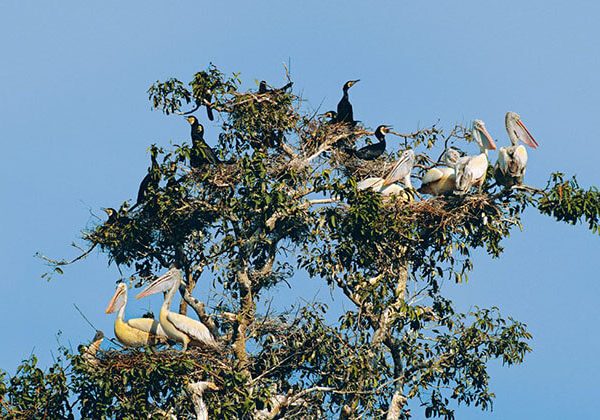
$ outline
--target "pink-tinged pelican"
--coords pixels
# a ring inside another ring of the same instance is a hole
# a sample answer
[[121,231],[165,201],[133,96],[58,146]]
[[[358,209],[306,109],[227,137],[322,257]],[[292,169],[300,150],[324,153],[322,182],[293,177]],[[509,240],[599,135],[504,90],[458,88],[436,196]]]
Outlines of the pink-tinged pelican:
[[505,119],[506,129],[512,146],[508,147],[500,147],[499,154],[495,169],[495,175],[497,183],[507,187],[522,184],[526,169],[528,157],[527,151],[525,147],[518,142],[521,141],[526,145],[534,149],[538,147],[538,144],[521,120],[520,116],[516,113],[512,112],[507,112]]
[[471,188],[475,186],[481,189],[486,177],[487,169],[489,163],[487,153],[488,150],[495,150],[496,146],[494,141],[481,120],[474,120],[473,125],[472,134],[480,149],[480,153],[477,155],[467,156],[459,158],[455,166],[455,178],[456,185],[455,194],[462,195],[468,193]]
[[[411,201],[414,199],[413,194],[413,189],[410,177],[415,161],[414,151],[410,149],[404,151],[398,160],[385,178],[377,177],[373,177],[367,178],[357,183],[357,189],[362,190],[370,189],[379,193],[385,196],[403,196],[406,200]],[[403,183],[404,188],[397,184],[398,180]]]
[[216,349],[221,348],[206,326],[201,322],[180,314],[170,311],[170,306],[175,294],[183,282],[183,278],[179,269],[172,267],[169,271],[155,280],[136,296],[137,299],[157,293],[162,292],[167,292],[159,314],[160,325],[166,333],[167,337],[177,342],[182,343],[182,351],[186,351],[189,344],[197,345]]
[[430,168],[423,176],[421,182],[421,186],[418,191],[424,194],[428,194],[437,196],[442,195],[452,194],[456,187],[455,166],[461,156],[457,150],[450,148],[443,154],[442,162],[448,166],[442,167]]
[[128,347],[135,347],[150,346],[167,342],[167,335],[160,325],[158,321],[148,318],[135,318],[124,321],[124,314],[127,301],[127,287],[125,283],[119,283],[114,294],[109,303],[105,312],[108,314],[118,311],[114,326],[114,333],[119,342]]

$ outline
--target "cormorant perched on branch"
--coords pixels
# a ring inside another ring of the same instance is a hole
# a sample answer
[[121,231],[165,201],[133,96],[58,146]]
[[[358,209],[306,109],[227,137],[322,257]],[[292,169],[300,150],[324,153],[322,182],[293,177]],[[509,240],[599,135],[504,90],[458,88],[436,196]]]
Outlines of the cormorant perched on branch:
[[291,81],[282,87],[277,89],[273,89],[273,88],[269,89],[267,84],[266,81],[262,80],[259,84],[259,88],[258,93],[261,94],[279,92],[284,92],[293,86],[293,82]]
[[210,146],[204,141],[204,128],[202,124],[200,124],[195,116],[190,116],[186,118],[191,126],[191,133],[192,145],[193,145],[190,156],[190,164],[192,168],[197,168],[206,163],[219,163],[219,160]]
[[151,188],[155,190],[157,189],[160,181],[161,176],[158,163],[156,157],[158,152],[158,148],[154,145],[151,148],[151,166],[148,171],[148,173],[143,179],[140,184],[137,197],[136,204],[130,209],[132,210],[136,207],[140,205],[146,198],[149,189]]
[[204,104],[206,108],[207,116],[210,121],[214,121],[214,116],[212,108],[210,104],[211,102],[212,104],[212,92],[209,88],[204,94],[202,98]]
[[373,160],[381,156],[385,152],[386,148],[386,143],[385,134],[390,132],[391,127],[386,125],[379,125],[375,131],[375,136],[378,140],[378,142],[363,147],[357,150],[350,152],[355,156],[360,159],[365,160]]
[[343,89],[343,96],[337,106],[337,122],[344,123],[349,123],[355,126],[356,122],[353,116],[353,109],[351,104],[349,100],[348,91],[351,87],[360,80],[350,80],[344,84]]
[[322,114],[322,116],[329,119],[328,123],[336,123],[337,121],[337,114],[336,112],[331,110],[332,111],[327,111],[326,113]]
[[108,216],[108,220],[104,223],[107,225],[111,225],[117,222],[118,221],[118,217],[117,212],[115,209],[111,208],[104,208],[103,210]]

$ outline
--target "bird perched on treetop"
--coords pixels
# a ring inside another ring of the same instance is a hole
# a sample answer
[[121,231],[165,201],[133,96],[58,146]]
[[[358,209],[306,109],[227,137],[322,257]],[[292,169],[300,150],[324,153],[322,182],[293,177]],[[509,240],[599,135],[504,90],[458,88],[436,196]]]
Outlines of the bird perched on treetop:
[[[207,116],[210,121],[214,121],[214,116],[211,104],[212,102],[212,89],[208,86],[201,95],[200,101],[206,108]],[[206,72],[202,71],[204,77],[208,79],[208,75]]]
[[356,122],[353,116],[353,109],[351,104],[349,100],[348,90],[360,80],[351,80],[346,82],[343,86],[343,96],[337,106],[337,122],[344,123],[348,123],[355,126]]
[[148,174],[144,177],[140,184],[137,197],[136,204],[130,209],[132,210],[146,200],[148,194],[151,189],[156,190],[159,184],[161,176],[160,171],[160,166],[156,160],[158,153],[158,148],[154,145],[152,145],[150,150],[151,154],[151,166],[148,170]]
[[204,128],[202,124],[200,124],[195,116],[189,116],[185,119],[190,123],[191,127],[192,150],[190,156],[190,164],[192,168],[197,168],[206,163],[218,163],[219,160],[210,146],[204,141]]
[[518,142],[521,142],[535,150],[539,146],[537,142],[523,123],[519,115],[513,112],[507,112],[505,119],[506,128],[512,145],[508,147],[501,147],[495,168],[495,176],[497,183],[506,187],[522,184],[527,165],[528,155],[526,148]]
[[373,160],[381,156],[385,152],[386,148],[386,143],[385,134],[390,132],[391,127],[387,125],[381,125],[376,128],[374,133],[376,138],[377,138],[378,142],[363,147],[357,150],[350,149],[349,152],[358,158],[364,160]]
[[292,81],[288,82],[287,84],[280,88],[275,89],[273,88],[269,89],[267,84],[265,80],[261,80],[259,84],[259,88],[258,93],[261,94],[279,92],[284,92],[288,89],[292,87],[293,83]]
[[332,124],[337,122],[337,113],[334,111],[332,110],[327,112],[321,115],[324,117],[330,119],[327,122]]
[[117,222],[118,220],[117,212],[115,209],[111,208],[104,208],[103,210],[108,216],[108,220],[104,223],[107,225],[111,225]]
[[460,157],[455,166],[455,176],[456,188],[453,194],[462,195],[467,194],[474,185],[481,191],[486,177],[489,162],[488,159],[488,150],[496,150],[495,142],[487,130],[483,121],[479,120],[473,121],[472,135],[479,147],[480,153],[475,155]]

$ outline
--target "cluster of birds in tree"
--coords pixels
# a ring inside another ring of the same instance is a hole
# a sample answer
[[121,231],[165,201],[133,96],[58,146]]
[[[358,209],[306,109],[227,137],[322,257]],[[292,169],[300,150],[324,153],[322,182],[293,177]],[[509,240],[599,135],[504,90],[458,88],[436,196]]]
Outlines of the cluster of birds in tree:
[[[159,320],[144,318],[124,319],[124,313],[127,302],[127,285],[119,283],[105,313],[118,312],[114,327],[116,338],[127,347],[151,346],[171,342],[182,343],[182,350],[186,350],[190,344],[210,349],[219,349],[220,345],[207,327],[201,322],[170,310],[170,306],[176,292],[185,281],[179,268],[171,268],[168,272],[156,279],[136,296],[140,298],[160,292],[165,292],[163,305],[160,310]],[[423,175],[418,192],[431,195],[465,195],[475,188],[482,189],[489,166],[488,150],[496,150],[496,145],[482,120],[474,120],[471,135],[479,147],[479,153],[465,156],[452,147],[445,150],[441,158],[442,166],[431,168]],[[528,160],[527,150],[520,142],[534,149],[539,145],[516,113],[508,112],[504,120],[511,146],[500,148],[494,170],[496,182],[508,188],[522,184]],[[372,190],[386,196],[395,195],[411,200],[415,191],[411,182],[411,173],[415,164],[415,153],[411,148],[403,151],[389,172],[382,177],[370,177],[357,182],[358,190]],[[199,169],[206,165],[232,162],[221,160],[204,139],[204,127],[194,115],[185,117],[191,126],[192,147],[190,151],[189,163],[192,169]],[[386,135],[392,131],[389,125],[379,125],[374,132],[377,142],[357,149],[340,144],[345,152],[361,160],[372,161],[382,156],[386,150]],[[349,89],[360,80],[350,80],[343,85],[343,98],[338,102],[337,111],[329,111],[322,115],[329,119],[329,123],[353,127],[357,124],[349,98]],[[157,189],[161,177],[157,160],[158,150],[154,145],[151,150],[151,166],[140,186],[136,203],[130,210],[144,203],[151,188]],[[259,86],[258,94],[263,94],[274,91],[285,91],[291,87],[291,82],[280,89],[269,89],[263,80]],[[115,209],[107,208],[108,224],[114,223],[119,217]],[[211,108],[206,104],[209,120],[213,119]]]
[[[443,166],[431,168],[423,175],[418,192],[437,196],[450,194],[463,195],[469,193],[473,187],[481,189],[485,180],[489,164],[488,151],[496,149],[496,145],[482,120],[474,120],[471,135],[479,147],[479,154],[463,156],[455,148],[448,148],[442,156]],[[527,151],[523,144],[535,149],[539,145],[516,112],[506,112],[505,124],[511,146],[500,148],[497,161],[494,167],[494,173],[497,184],[507,187],[522,184],[528,160]],[[414,189],[411,182],[411,173],[415,163],[415,153],[411,148],[403,152],[390,171],[383,177],[369,177],[358,182],[357,187],[361,190],[371,189],[385,195],[401,195],[408,199],[412,198]],[[389,125],[379,125],[374,132],[377,142],[358,149],[346,148],[345,151],[356,158],[364,160],[376,160],[386,151],[386,142],[385,135],[391,131]],[[353,110],[347,91],[360,80],[350,80],[343,85],[343,96],[338,104],[337,111],[329,111],[323,115],[333,123],[340,123],[355,126],[358,122],[354,119]]]
[[164,301],[161,307],[158,321],[151,318],[134,318],[125,320],[124,315],[127,299],[127,287],[125,283],[119,283],[106,309],[106,313],[112,313],[118,311],[114,326],[115,337],[126,347],[135,347],[152,346],[160,344],[165,344],[169,341],[181,344],[183,352],[191,345],[196,345],[205,348],[218,350],[220,345],[205,325],[199,321],[170,310],[171,303],[180,286],[185,283],[181,271],[177,268],[173,267],[163,275],[157,278],[135,297],[138,299],[161,292],[165,292]]

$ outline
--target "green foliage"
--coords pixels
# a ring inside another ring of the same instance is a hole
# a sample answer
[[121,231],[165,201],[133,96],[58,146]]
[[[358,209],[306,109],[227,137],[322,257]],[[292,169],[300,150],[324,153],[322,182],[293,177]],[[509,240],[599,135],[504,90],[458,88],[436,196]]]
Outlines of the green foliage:
[[[63,388],[83,418],[132,418],[173,414],[183,419],[195,416],[189,383],[208,380],[219,387],[203,396],[210,413],[217,418],[340,418],[380,418],[388,413],[393,396],[403,402],[397,415],[403,418],[410,417],[409,405],[420,405],[426,417],[453,418],[453,405],[462,404],[490,409],[494,398],[487,369],[490,360],[500,360],[507,365],[523,362],[531,337],[524,324],[501,316],[497,308],[458,313],[440,288],[444,281],[464,282],[473,268],[472,252],[481,248],[494,258],[502,255],[504,238],[521,225],[521,213],[531,205],[563,222],[585,222],[596,233],[600,205],[596,189],[585,190],[555,174],[544,191],[521,186],[505,190],[488,179],[480,192],[461,196],[424,197],[414,200],[357,190],[357,182],[368,176],[381,176],[392,167],[398,154],[388,154],[372,162],[359,161],[344,151],[373,133],[361,125],[351,127],[326,121],[305,108],[301,99],[287,89],[271,89],[261,93],[241,90],[238,75],[227,76],[213,66],[197,73],[188,85],[174,79],[156,83],[148,90],[153,107],[167,114],[184,114],[183,105],[210,106],[221,118],[219,139],[205,139],[224,162],[190,167],[191,142],[184,142],[169,149],[153,147],[150,172],[156,181],[135,208],[125,201],[115,217],[83,233],[86,241],[103,252],[140,286],[175,263],[184,270],[190,292],[198,281],[211,281],[214,296],[212,307],[203,307],[197,313],[219,338],[224,350],[218,354],[194,350],[183,353],[163,349],[155,351],[100,351],[94,364],[81,355],[69,355],[70,369]],[[349,308],[337,322],[327,322],[328,308],[319,304],[307,304],[284,313],[274,313],[263,306],[269,288],[284,284],[297,274],[324,281],[344,294]],[[417,154],[416,178],[437,161],[427,154],[442,145],[458,147],[472,140],[467,129],[458,125],[449,132],[434,126],[405,135],[402,149],[413,148]],[[30,391],[8,390],[6,378],[1,386],[10,410],[39,410],[18,404],[16,396]],[[55,269],[69,262],[48,260]]]
[[575,177],[565,181],[563,173],[554,173],[549,181],[543,196],[539,199],[538,208],[544,214],[551,215],[559,221],[563,221],[574,225],[578,223],[586,223],[589,229],[594,233],[599,233],[600,197],[600,193],[596,187],[585,190],[580,187]]
[[67,374],[60,361],[56,363],[45,372],[37,366],[37,359],[34,355],[24,362],[19,366],[15,375],[8,380],[6,373],[0,373],[0,416],[4,419],[30,419],[51,418],[74,419],[72,408],[69,402],[70,394]]

